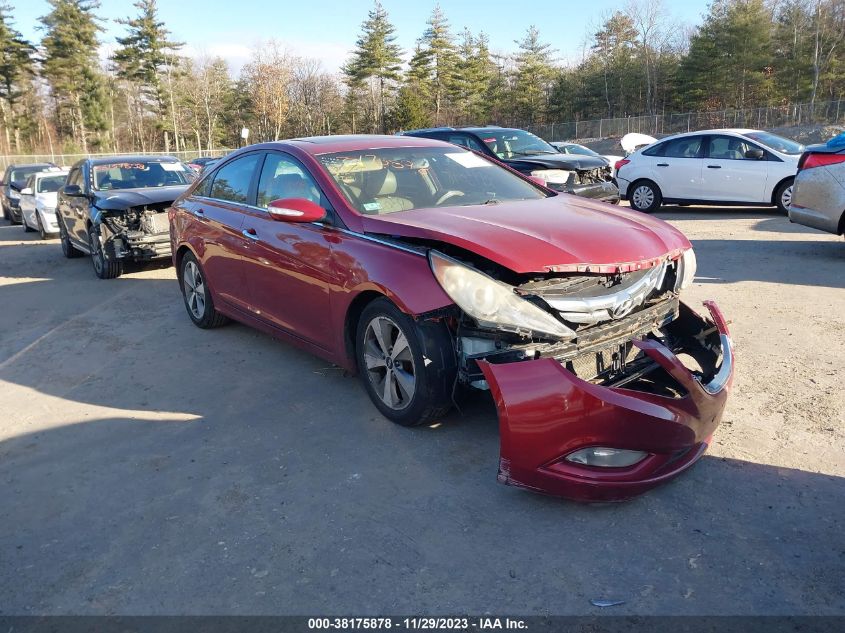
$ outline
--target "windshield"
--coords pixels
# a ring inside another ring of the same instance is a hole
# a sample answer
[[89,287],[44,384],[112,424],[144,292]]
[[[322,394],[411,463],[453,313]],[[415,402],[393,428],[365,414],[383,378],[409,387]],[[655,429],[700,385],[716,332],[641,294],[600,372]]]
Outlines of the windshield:
[[10,182],[18,188],[23,188],[24,185],[29,176],[44,170],[48,167],[45,165],[43,166],[34,166],[15,168],[11,171],[10,178]]
[[181,185],[190,184],[189,168],[180,162],[174,161],[151,161],[149,162],[118,162],[93,165],[94,186],[95,190],[114,190]]
[[576,144],[569,144],[564,146],[566,150],[566,153],[573,154],[600,157],[601,155],[594,151],[586,147]]
[[753,132],[745,134],[747,137],[757,141],[764,145],[779,152],[790,155],[798,155],[802,153],[804,149],[804,145],[798,143],[792,140],[773,134],[766,132]]
[[322,165],[352,206],[362,214],[379,215],[421,208],[465,206],[491,204],[507,201],[546,198],[547,194],[518,176],[472,152],[446,147],[440,148],[395,148],[335,153],[318,156]]
[[50,193],[57,192],[65,183],[67,177],[67,173],[63,173],[53,176],[43,177],[37,181],[37,189],[36,193]]
[[545,141],[531,133],[521,130],[504,130],[492,128],[488,130],[481,130],[476,132],[487,146],[500,158],[504,159],[541,154],[559,154],[558,150]]

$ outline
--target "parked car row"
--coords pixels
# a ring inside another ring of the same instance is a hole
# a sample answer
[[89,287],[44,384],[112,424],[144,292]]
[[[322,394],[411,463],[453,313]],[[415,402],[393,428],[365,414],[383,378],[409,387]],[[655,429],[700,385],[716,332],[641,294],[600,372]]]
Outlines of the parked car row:
[[[688,240],[669,224],[645,214],[664,201],[788,205],[801,145],[752,130],[715,130],[661,139],[617,162],[621,195],[631,198],[632,211],[605,204],[609,171],[600,182],[584,183],[582,172],[607,168],[604,158],[566,156],[527,132],[505,128],[435,128],[391,136],[342,136],[307,138],[249,146],[205,166],[200,176],[174,158],[128,157],[86,159],[74,165],[57,194],[57,224],[66,258],[88,253],[99,278],[117,277],[125,261],[172,256],[188,319],[206,330],[235,319],[307,350],[359,376],[374,406],[389,420],[407,426],[429,423],[451,409],[457,388],[490,390],[498,409],[501,441],[498,479],[504,483],[580,500],[623,500],[684,472],[703,455],[721,418],[732,379],[733,349],[725,318],[713,302],[705,302],[708,314],[700,315],[680,299],[697,272],[695,254]],[[823,167],[832,198],[842,194],[838,169],[845,164],[842,148],[830,146],[806,152],[800,160],[801,192],[815,178],[801,175]],[[33,195],[56,171],[29,175]]]

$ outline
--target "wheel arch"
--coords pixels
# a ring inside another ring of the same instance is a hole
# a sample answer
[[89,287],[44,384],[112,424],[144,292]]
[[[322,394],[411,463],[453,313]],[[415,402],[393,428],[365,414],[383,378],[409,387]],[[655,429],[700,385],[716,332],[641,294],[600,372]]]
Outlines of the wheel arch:
[[355,356],[355,339],[360,317],[367,305],[376,299],[383,297],[389,299],[395,304],[386,294],[373,289],[369,289],[361,292],[352,300],[347,308],[344,323],[343,335],[344,343],[344,350],[348,366],[354,371],[356,367]]
[[795,176],[793,175],[787,176],[779,180],[774,187],[771,194],[770,199],[772,206],[777,206],[777,202],[776,197],[778,191],[783,184],[789,181],[793,181],[794,184]]

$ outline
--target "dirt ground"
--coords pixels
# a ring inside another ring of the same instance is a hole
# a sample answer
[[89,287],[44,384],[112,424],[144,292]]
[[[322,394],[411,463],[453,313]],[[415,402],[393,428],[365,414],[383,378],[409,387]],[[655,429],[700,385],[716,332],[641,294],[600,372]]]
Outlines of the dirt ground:
[[[238,324],[203,332],[189,323],[171,267],[145,267],[110,282],[94,278],[89,259],[63,260],[58,243],[3,223],[0,234],[0,614],[610,614],[845,614],[845,240],[796,226],[771,210],[668,208],[660,214],[692,238],[699,258],[698,278],[685,299],[695,304],[714,297],[730,320],[736,343],[737,375],[725,417],[707,457],[678,480],[629,503],[586,507],[496,484],[498,437],[495,410],[487,397],[476,398],[431,428],[400,429],[377,415],[357,381],[325,363]],[[602,610],[589,604],[595,598],[626,601]]]

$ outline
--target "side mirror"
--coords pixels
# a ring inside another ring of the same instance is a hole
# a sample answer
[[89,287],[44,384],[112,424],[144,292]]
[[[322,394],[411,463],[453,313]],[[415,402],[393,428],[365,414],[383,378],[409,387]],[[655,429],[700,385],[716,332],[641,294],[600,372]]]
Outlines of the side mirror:
[[62,188],[62,192],[67,196],[74,197],[79,197],[84,195],[84,194],[80,186],[76,184],[67,184]]
[[33,195],[33,191],[31,187],[26,187],[22,189],[21,188],[20,193],[22,195]]
[[268,206],[268,211],[274,220],[281,221],[303,223],[317,222],[326,218],[326,210],[315,203],[309,200],[302,198],[286,198],[272,201]]
[[763,158],[765,154],[763,150],[758,148],[750,149],[745,152],[745,158],[759,160]]

